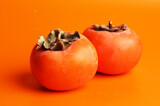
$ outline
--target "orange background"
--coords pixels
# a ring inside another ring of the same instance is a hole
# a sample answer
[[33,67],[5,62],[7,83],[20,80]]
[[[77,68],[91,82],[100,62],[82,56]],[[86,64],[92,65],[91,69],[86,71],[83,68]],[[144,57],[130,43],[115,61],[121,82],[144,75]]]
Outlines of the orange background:
[[[0,106],[32,106],[30,105],[39,106],[44,106],[48,105],[57,106],[61,105],[66,106],[84,106],[82,105],[93,106],[97,105],[100,106],[160,106],[160,56],[160,31],[160,1],[158,0],[109,0],[56,0],[58,1],[50,0],[0,0],[0,36],[1,40],[0,47],[1,52],[0,53]],[[60,28],[66,31],[73,31],[78,30],[81,34],[84,29],[93,24],[107,24],[109,20],[113,20],[113,24],[119,25],[125,23],[139,35],[143,43],[143,54],[140,62],[135,68],[128,73],[121,75],[111,76],[96,74],[95,77],[84,86],[76,90],[65,92],[57,92],[49,91],[40,86],[31,74],[29,63],[29,58],[32,48],[37,41],[38,36],[44,35],[46,37],[51,29]]]

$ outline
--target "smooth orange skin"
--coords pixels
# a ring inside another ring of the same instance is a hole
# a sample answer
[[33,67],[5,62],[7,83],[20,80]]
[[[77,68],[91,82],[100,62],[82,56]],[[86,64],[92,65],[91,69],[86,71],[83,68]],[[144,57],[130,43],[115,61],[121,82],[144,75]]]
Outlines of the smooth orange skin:
[[78,40],[72,43],[69,47],[64,50],[60,51],[42,50],[41,49],[37,50],[36,49],[37,44],[34,48],[33,48],[30,59],[30,63],[31,69],[33,74],[40,83],[40,84],[49,89],[54,90],[61,91],[65,90],[69,90],[77,88],[83,85],[91,79],[93,78],[97,70],[98,65],[98,61],[97,54],[95,47],[93,45],[85,36],[81,35],[81,36],[80,40]]
[[142,51],[142,44],[140,39],[135,32],[129,29],[126,30],[121,32],[116,32],[100,31],[96,31],[93,26],[91,26],[84,31],[83,34],[84,35],[92,42],[96,49],[98,54],[98,71],[105,74],[119,74],[127,72],[130,70],[137,64],[141,57]]

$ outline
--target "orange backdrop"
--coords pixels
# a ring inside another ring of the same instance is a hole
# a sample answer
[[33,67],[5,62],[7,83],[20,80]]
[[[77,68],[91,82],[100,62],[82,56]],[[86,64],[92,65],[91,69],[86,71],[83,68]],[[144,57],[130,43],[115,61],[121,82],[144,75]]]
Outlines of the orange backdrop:
[[[90,106],[140,106],[160,106],[160,61],[160,26],[160,0],[85,0],[56,0],[1,0],[0,3],[0,53],[0,106],[45,106],[49,105],[56,106],[62,105],[63,106],[81,106],[85,105]],[[73,31],[78,30],[81,34],[84,29],[93,24],[107,24],[109,20],[113,20],[113,24],[119,25],[125,23],[139,35],[143,43],[143,54],[140,62],[135,68],[128,73],[122,75],[110,76],[98,74],[84,86],[76,90],[65,92],[57,92],[49,91],[40,86],[31,74],[29,63],[29,58],[32,48],[37,41],[38,36],[42,35],[47,36],[51,29],[60,28],[66,31]]]

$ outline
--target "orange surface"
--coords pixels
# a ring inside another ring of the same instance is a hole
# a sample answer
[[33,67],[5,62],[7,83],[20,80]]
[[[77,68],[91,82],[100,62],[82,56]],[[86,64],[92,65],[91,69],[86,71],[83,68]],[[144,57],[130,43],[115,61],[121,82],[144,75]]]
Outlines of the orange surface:
[[[49,105],[56,106],[84,106],[82,105],[92,106],[160,106],[160,66],[160,36],[159,32],[160,28],[160,0],[109,0],[111,1],[103,0],[82,0],[78,1],[74,0],[56,0],[58,1],[50,0],[1,0],[0,5],[0,32],[1,42],[0,46],[1,50],[0,55],[0,106],[49,106]],[[139,35],[143,43],[143,54],[140,62],[133,70],[128,73],[122,75],[110,76],[100,74],[96,74],[95,77],[84,86],[76,90],[65,92],[57,92],[49,91],[40,86],[31,74],[29,63],[29,58],[32,48],[37,41],[38,36],[42,35],[47,36],[47,35],[51,29],[60,28],[66,31],[73,31],[77,30],[82,33],[84,29],[93,24],[103,24],[108,23],[109,20],[112,20],[114,24],[118,25],[122,23],[125,23]]]

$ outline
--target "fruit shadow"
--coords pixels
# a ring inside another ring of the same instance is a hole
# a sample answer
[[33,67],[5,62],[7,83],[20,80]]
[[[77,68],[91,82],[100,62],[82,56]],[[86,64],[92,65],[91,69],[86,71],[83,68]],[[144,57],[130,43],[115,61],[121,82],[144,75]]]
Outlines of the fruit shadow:
[[29,90],[33,90],[43,92],[50,92],[52,91],[40,85],[37,80],[36,80],[32,74],[33,73],[28,73],[30,72],[26,73],[21,73],[17,75],[15,79],[16,79],[16,81],[18,84],[19,85],[24,88]]
[[132,73],[131,72],[131,71],[125,73],[117,74],[111,75],[113,74],[105,74],[97,71],[94,77],[96,79],[105,79],[117,77],[115,78],[120,77],[121,77],[125,76]]
[[[14,78],[18,84],[20,86],[27,90],[32,90],[33,92],[33,90],[38,92],[49,93],[55,93],[53,94],[57,93],[59,94],[60,93],[64,93],[62,94],[66,93],[71,92],[70,90],[66,91],[61,91],[51,90],[44,87],[37,81],[31,72],[28,71],[23,73],[17,74],[16,75]],[[77,89],[74,89],[74,91],[77,90],[79,90],[79,88],[75,88]],[[83,88],[85,87],[80,87]]]
[[[75,90],[65,91],[59,91],[51,90],[46,88],[41,85],[40,84],[35,78],[31,72],[32,71],[26,70],[24,71],[21,72],[23,73],[16,73],[14,77],[14,79],[12,76],[12,80],[13,78],[14,80],[18,85],[19,86],[24,89],[29,90],[40,92],[49,93],[53,92],[54,93],[65,93],[63,92],[67,93],[73,91],[71,92],[76,91],[80,91],[86,89],[87,85],[86,87],[85,85],[79,88],[73,89]],[[125,73],[123,74],[113,75],[109,75],[98,72],[97,72],[93,79],[91,80],[104,79],[111,79],[117,77],[115,78],[120,77],[122,77],[130,73],[130,72]]]

